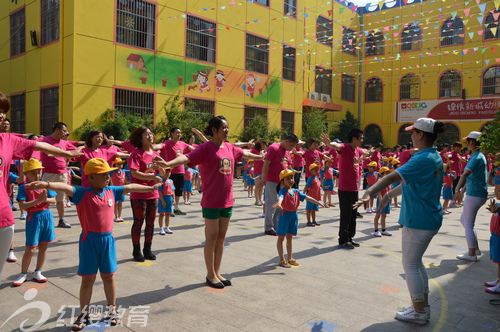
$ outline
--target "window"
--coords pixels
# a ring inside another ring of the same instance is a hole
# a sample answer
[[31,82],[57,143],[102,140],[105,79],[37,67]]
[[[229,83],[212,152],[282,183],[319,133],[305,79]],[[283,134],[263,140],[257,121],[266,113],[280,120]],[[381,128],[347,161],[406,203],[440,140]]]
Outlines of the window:
[[438,135],[438,137],[435,143],[434,142],[434,146],[440,146],[445,143],[457,142],[461,141],[459,128],[454,124],[452,123],[444,123],[445,127],[445,135]]
[[366,126],[364,130],[363,129],[364,135],[364,144],[366,145],[370,145],[374,146],[378,143],[379,143],[383,141],[382,131],[380,127],[378,125],[374,124],[369,124],[371,125]]
[[130,90],[119,89],[115,89],[115,109],[123,115],[139,115],[142,117],[149,117],[152,119],[154,115],[154,93]]
[[52,128],[55,123],[59,121],[59,87],[57,86],[55,87],[47,88],[40,90],[40,133],[45,136],[52,134]]
[[417,24],[413,24],[404,28],[401,37],[401,51],[412,51],[419,50],[421,46],[421,38],[422,38],[420,29]]
[[332,74],[332,70],[326,69],[316,66],[316,71],[315,88],[315,92],[330,95],[331,97],[332,89],[332,80],[331,76]]
[[490,12],[486,18],[485,22],[484,33],[484,39],[486,40],[499,38],[499,33],[498,29],[499,23],[499,17],[500,13],[499,9],[494,11]]
[[215,63],[216,61],[216,38],[217,24],[212,22],[188,15],[187,17],[186,40],[186,57],[189,58]]
[[250,106],[245,106],[244,111],[244,127],[247,127],[253,120],[256,116],[259,116],[267,120],[267,109],[265,108]]
[[190,98],[185,98],[185,105],[189,107],[190,107],[192,115],[193,114],[202,114],[202,113],[214,115],[215,113],[215,101],[209,100]]
[[19,133],[25,133],[25,94],[15,95],[11,97],[11,126],[12,132]]
[[384,37],[383,32],[379,31],[375,33],[373,31],[367,36],[366,41],[366,56],[370,56],[383,55],[384,53]]
[[285,79],[291,81],[295,81],[295,74],[296,60],[295,58],[296,52],[295,48],[288,46],[284,45],[283,48],[283,79]]
[[326,18],[322,16],[318,16],[317,18],[316,27],[316,34],[317,42],[328,46],[333,47],[333,29],[332,20]]
[[42,46],[48,44],[57,40],[59,40],[59,31],[60,27],[59,12],[59,0],[42,0],[41,5],[41,29],[40,33],[41,43]]
[[344,100],[353,102],[355,101],[355,97],[356,83],[354,77],[346,75],[342,75],[341,99]]
[[151,50],[155,50],[156,16],[156,4],[141,0],[117,0],[116,27],[116,42],[128,45]]
[[500,95],[500,67],[498,66],[493,66],[495,67],[490,67],[483,75],[482,94],[483,96],[494,95]]
[[356,40],[355,31],[349,28],[345,27],[343,28],[342,41],[342,50],[347,53],[352,55],[356,55]]
[[25,8],[23,8],[10,15],[10,56],[13,57],[25,53]]
[[460,74],[455,71],[451,70],[443,73],[440,78],[439,83],[440,88],[439,93],[439,98],[444,98],[461,97],[461,90],[462,82]]
[[377,77],[373,77],[373,78],[368,79],[365,85],[365,102],[379,102],[383,101],[383,83],[381,79]]
[[[401,145],[408,145],[408,143],[412,141],[411,137],[412,133],[412,131],[406,131],[405,129],[410,126],[414,124],[410,123],[408,123],[401,126],[398,133],[398,144]],[[445,136],[447,135],[443,135],[441,136]]]
[[407,74],[401,79],[400,86],[400,100],[416,100],[420,99],[420,82],[418,77],[414,74]]
[[464,27],[463,23],[461,19],[455,16],[455,19],[451,18],[445,21],[441,29],[441,46],[445,46],[463,44],[464,42]]
[[257,72],[263,74],[268,74],[269,54],[269,40],[246,33],[246,60],[245,69],[251,71]]
[[294,112],[286,111],[282,110],[281,113],[281,129],[284,137],[285,136],[293,134],[294,134]]
[[284,14],[295,18],[297,17],[297,0],[284,0]]
[[[253,0],[254,3],[257,3],[262,5],[265,6],[269,7],[269,0]],[[253,1],[248,1],[251,2]]]

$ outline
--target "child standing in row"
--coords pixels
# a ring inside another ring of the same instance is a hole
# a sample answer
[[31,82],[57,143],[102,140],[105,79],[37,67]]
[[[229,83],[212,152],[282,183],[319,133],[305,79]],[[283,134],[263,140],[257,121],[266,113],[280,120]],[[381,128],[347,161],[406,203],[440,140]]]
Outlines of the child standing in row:
[[[277,249],[280,261],[279,265],[285,268],[289,268],[293,265],[298,267],[299,263],[292,257],[292,237],[297,235],[298,227],[298,217],[297,210],[299,205],[304,199],[313,204],[324,207],[321,202],[301,192],[297,189],[292,188],[294,181],[294,175],[296,171],[286,169],[280,172],[280,182],[276,189],[279,195],[277,204],[274,205],[273,208],[280,208],[282,211],[279,217],[276,232],[278,237],[277,242]],[[288,261],[284,258],[283,244],[285,237],[287,242],[286,246],[287,248]],[[283,185],[283,189],[279,190],[281,185]],[[309,181],[314,175],[313,175],[307,180]]]
[[[376,183],[380,177],[379,172],[375,172],[378,166],[377,162],[373,161],[368,164],[368,170],[369,170],[365,175],[367,182],[367,189],[368,189]],[[373,207],[375,198],[377,198],[377,195],[373,195],[370,199],[369,204],[367,208],[367,213],[374,213],[376,212],[374,208]]]
[[[318,178],[318,174],[320,169],[320,165],[313,162],[309,167],[310,176],[307,181],[303,192],[304,194],[308,193],[310,197],[317,201],[321,200],[320,182]],[[320,224],[316,220],[316,211],[318,211],[318,205],[308,200],[306,206],[307,226],[311,227],[320,226]]]
[[[379,237],[383,235],[388,236],[392,236],[392,233],[386,230],[386,218],[387,214],[390,214],[390,202],[382,209],[379,208],[380,203],[382,200],[383,196],[387,194],[391,190],[389,185],[382,191],[377,195],[376,212],[375,210],[376,215],[374,219],[374,236]],[[387,167],[381,167],[379,171],[382,178],[389,174],[390,174],[390,169]],[[378,227],[378,223],[379,219],[381,224],[382,232],[379,231]]]
[[[71,186],[73,177],[77,179],[81,180],[81,177],[77,175],[74,171],[75,170],[79,170],[77,171],[81,172],[80,168],[75,166],[70,166],[69,163],[69,159],[67,159],[67,183],[70,187]],[[66,195],[66,199],[65,208],[70,208],[72,207],[70,197]]]
[[[491,200],[488,209],[492,214],[490,225],[490,230],[491,234],[490,241],[490,259],[498,265],[498,269],[497,280],[490,282],[485,282],[485,291],[489,293],[500,294],[500,203],[496,203],[495,200]],[[495,193],[497,199],[500,199],[500,190]]]
[[[129,178],[130,174],[130,170],[123,170],[123,166],[125,162],[120,157],[116,157],[113,164],[116,170],[111,171],[110,174],[111,178],[111,182],[113,186],[124,186],[127,182]],[[125,200],[125,195],[121,195],[117,200],[115,206],[114,213],[115,219],[114,217],[114,222],[122,222],[125,220],[121,217],[122,215],[122,205]]]
[[[325,207],[334,207],[335,205],[331,203],[331,197],[333,192],[334,186],[334,179],[336,170],[332,168],[332,159],[325,158],[325,166],[321,168],[321,172],[320,173],[323,180],[323,185],[322,187],[324,191],[324,198],[323,203]],[[328,204],[326,203],[328,199]]]
[[193,185],[192,181],[194,173],[193,169],[187,166],[184,166],[185,170],[184,176],[185,174],[185,176],[183,192],[184,205],[191,205],[190,198],[193,188],[192,190]]
[[443,214],[448,214],[452,213],[452,212],[448,210],[448,207],[450,202],[453,198],[453,182],[457,175],[455,171],[451,171],[451,168],[449,164],[443,164],[444,168],[443,182],[443,186],[442,195],[444,200],[442,208],[443,212]]
[[[391,172],[399,168],[400,166],[400,162],[398,159],[393,159],[391,162],[392,167],[393,165],[393,170],[392,168]],[[394,206],[395,208],[399,208],[401,207],[398,203],[397,195],[395,195],[394,199],[393,197],[394,202]],[[401,184],[401,182],[395,182],[391,184],[391,190],[395,189],[395,188]]]
[[245,172],[247,186],[248,188],[248,198],[253,198],[255,197],[254,192],[255,181],[254,176],[254,161],[252,160],[248,160],[248,167]]
[[[170,216],[173,212],[173,198],[175,187],[173,180],[170,179],[171,168],[167,167],[164,172],[162,185],[159,188],[159,203],[158,207],[159,219],[160,235],[173,234],[169,227],[170,221]],[[165,229],[163,226],[163,221],[165,218]]]

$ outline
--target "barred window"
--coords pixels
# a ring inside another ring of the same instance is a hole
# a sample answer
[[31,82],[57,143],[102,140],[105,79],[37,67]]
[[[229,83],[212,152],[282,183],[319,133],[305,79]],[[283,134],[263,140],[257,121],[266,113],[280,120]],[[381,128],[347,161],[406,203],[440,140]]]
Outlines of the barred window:
[[357,44],[356,36],[356,32],[349,28],[345,27],[343,28],[342,39],[342,51],[352,55],[356,55],[357,54],[356,49],[356,42]]
[[150,117],[152,121],[154,114],[154,93],[130,90],[120,89],[115,89],[115,109],[123,115],[137,115],[143,117]]
[[15,95],[11,97],[11,126],[12,132],[19,133],[25,133],[25,116],[26,110],[25,93]]
[[344,100],[354,102],[355,98],[356,82],[354,77],[342,74],[342,78],[341,95],[341,99]]
[[244,127],[246,128],[253,120],[256,116],[259,116],[267,120],[267,108],[264,108],[252,106],[245,106],[244,109]]
[[419,50],[421,46],[421,37],[422,39],[421,29],[415,24],[410,25],[404,28],[401,36],[401,51],[412,51]]
[[246,33],[246,60],[245,69],[251,71],[263,74],[268,74],[269,57],[269,39],[262,38]]
[[[412,135],[412,131],[406,131],[406,128],[413,125],[413,123],[408,123],[401,126],[398,133],[398,144],[401,145],[406,145],[410,142],[412,142],[411,135]],[[445,136],[447,135],[442,135]]]
[[383,55],[384,53],[384,37],[383,32],[379,31],[375,33],[373,31],[367,36],[366,41],[366,56],[370,56]]
[[253,2],[260,4],[264,6],[270,7],[269,6],[269,0],[253,0]]
[[483,73],[482,95],[485,96],[496,95],[500,95],[500,66],[493,66],[495,67],[491,67]]
[[451,70],[443,73],[440,78],[439,83],[439,98],[444,98],[461,97],[461,93],[462,81],[460,74],[455,71]]
[[485,21],[484,32],[484,39],[487,40],[500,38],[499,29],[498,30],[499,25],[499,21],[500,11],[498,10],[494,10],[488,14]]
[[295,18],[297,17],[297,0],[284,0],[284,14]]
[[365,102],[379,102],[383,101],[383,83],[381,79],[377,77],[373,77],[373,78],[368,79],[365,85]]
[[333,27],[332,20],[329,19],[322,16],[318,16],[317,18],[316,25],[316,34],[317,42],[328,46],[333,47]]
[[216,38],[217,24],[203,19],[188,15],[187,17],[186,40],[186,57],[189,58],[215,63],[216,61]]
[[281,110],[281,129],[284,137],[285,136],[293,134],[294,134],[294,112]]
[[285,79],[291,81],[295,81],[295,77],[296,57],[296,52],[295,48],[288,46],[284,45],[283,48],[283,79]]
[[315,83],[315,92],[320,93],[326,94],[331,96],[332,92],[332,70],[323,68],[318,66],[316,66],[316,70],[315,72],[316,76]]
[[464,43],[464,27],[463,22],[460,18],[456,17],[454,18],[456,19],[450,18],[444,22],[441,31],[441,46],[458,45]]
[[25,36],[26,32],[25,23],[25,9],[24,7],[10,15],[10,56],[13,57],[25,53]]
[[59,121],[59,87],[57,86],[55,87],[47,88],[40,90],[40,122],[41,126],[40,130],[40,134],[46,136],[52,134],[52,128],[55,123]]
[[420,99],[420,82],[418,77],[414,74],[407,74],[401,79],[400,86],[400,100],[416,100]]
[[214,115],[215,113],[215,101],[210,100],[191,98],[187,98],[186,96],[185,100],[185,104],[190,110],[192,114],[210,114]]
[[41,0],[41,29],[40,33],[41,43],[42,46],[48,44],[57,40],[59,40],[60,22],[60,16],[59,12],[60,8],[60,0]]
[[156,4],[143,0],[117,0],[116,27],[116,42],[128,45],[151,50],[155,50],[156,16]]

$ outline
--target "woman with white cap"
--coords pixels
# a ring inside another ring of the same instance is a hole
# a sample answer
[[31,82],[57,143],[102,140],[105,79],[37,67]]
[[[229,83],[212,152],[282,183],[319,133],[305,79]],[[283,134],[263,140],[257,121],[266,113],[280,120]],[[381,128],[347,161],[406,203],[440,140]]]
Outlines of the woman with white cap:
[[475,221],[478,210],[487,202],[487,164],[485,156],[479,150],[480,145],[477,139],[481,136],[481,132],[472,131],[468,136],[462,139],[467,140],[467,147],[471,152],[471,156],[456,187],[454,199],[461,201],[463,193],[461,189],[466,184],[466,196],[463,202],[463,209],[460,221],[464,227],[468,250],[469,251],[457,256],[458,259],[474,262],[478,260],[477,256],[481,254],[478,245],[477,236],[475,228]]
[[391,198],[402,193],[402,206],[399,219],[399,223],[404,226],[402,230],[402,260],[405,273],[407,286],[411,297],[412,305],[397,313],[395,319],[420,324],[426,324],[430,316],[430,307],[428,301],[429,286],[427,273],[422,261],[423,256],[432,238],[436,235],[442,224],[443,216],[440,200],[443,177],[443,165],[442,160],[434,145],[438,135],[445,131],[444,123],[428,118],[419,118],[415,124],[405,129],[412,131],[411,139],[418,150],[407,163],[381,179],[366,191],[361,200],[354,204],[355,209],[369,200],[372,195],[380,192],[392,183],[401,181],[402,184],[384,195],[379,206],[381,210],[390,202]]

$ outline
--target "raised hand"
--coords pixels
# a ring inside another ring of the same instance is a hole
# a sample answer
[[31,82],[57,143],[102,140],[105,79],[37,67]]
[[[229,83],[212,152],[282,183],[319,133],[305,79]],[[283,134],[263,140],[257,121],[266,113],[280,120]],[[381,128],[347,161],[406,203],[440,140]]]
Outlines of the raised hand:
[[46,189],[48,185],[48,183],[43,181],[35,181],[33,182],[32,182],[25,184],[25,187],[31,189]]

